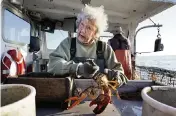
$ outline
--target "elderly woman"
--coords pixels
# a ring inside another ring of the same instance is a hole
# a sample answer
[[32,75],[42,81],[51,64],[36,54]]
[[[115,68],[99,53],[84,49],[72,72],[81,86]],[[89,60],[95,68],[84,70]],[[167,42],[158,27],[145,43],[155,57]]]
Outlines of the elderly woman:
[[[93,7],[86,5],[82,12],[78,15],[76,23],[77,25],[77,37],[75,38],[67,38],[60,43],[60,44],[54,52],[50,54],[49,64],[48,71],[57,75],[71,74],[75,74],[77,78],[91,78],[98,71],[108,74],[109,80],[117,80],[121,84],[126,83],[127,79],[125,75],[124,77],[124,72],[121,64],[118,62],[112,49],[109,45],[103,42],[98,40],[99,37],[101,33],[107,29],[108,25],[107,20],[107,16],[104,12],[104,8],[103,6],[99,7]],[[92,64],[86,60],[88,59],[94,59],[95,64]]]

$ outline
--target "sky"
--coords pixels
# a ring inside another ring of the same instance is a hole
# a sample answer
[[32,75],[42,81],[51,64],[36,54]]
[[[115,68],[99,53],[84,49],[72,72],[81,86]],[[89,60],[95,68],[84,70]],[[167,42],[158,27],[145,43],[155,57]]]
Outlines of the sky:
[[[163,25],[164,26],[160,28],[160,32],[162,40],[162,42],[164,45],[164,51],[160,52],[150,53],[145,53],[141,55],[176,55],[176,5],[172,7],[150,18],[157,24],[159,24],[158,23]],[[136,38],[137,44],[136,42],[137,48],[137,52],[149,52],[154,50],[154,42],[157,37],[157,28],[147,28],[149,29],[144,29],[140,31],[139,32],[137,35],[137,40]],[[139,28],[143,26],[154,24],[148,19],[139,24],[138,27]]]

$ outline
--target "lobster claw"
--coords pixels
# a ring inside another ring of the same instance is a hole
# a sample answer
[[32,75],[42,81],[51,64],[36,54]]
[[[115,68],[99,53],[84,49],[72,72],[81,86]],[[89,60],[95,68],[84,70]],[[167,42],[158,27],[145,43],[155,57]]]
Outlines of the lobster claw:
[[76,106],[77,105],[79,105],[81,101],[82,101],[88,96],[85,94],[81,94],[81,96],[79,97],[74,96],[76,97],[71,97],[68,99],[64,101],[67,102],[70,100],[74,100],[75,101],[72,105],[67,108],[68,109],[70,109]]
[[98,114],[102,113],[110,102],[111,98],[110,100],[110,96],[104,94],[100,94],[98,97],[89,104],[90,108],[92,105],[97,105],[97,107],[92,111],[96,114]]

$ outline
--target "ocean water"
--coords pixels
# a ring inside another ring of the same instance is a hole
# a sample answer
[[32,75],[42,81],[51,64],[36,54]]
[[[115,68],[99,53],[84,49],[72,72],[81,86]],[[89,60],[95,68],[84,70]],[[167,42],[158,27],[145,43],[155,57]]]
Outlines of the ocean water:
[[162,68],[171,70],[176,71],[176,55],[162,55],[164,56],[160,55],[162,56],[137,56],[136,59],[136,64],[139,66],[149,66]]

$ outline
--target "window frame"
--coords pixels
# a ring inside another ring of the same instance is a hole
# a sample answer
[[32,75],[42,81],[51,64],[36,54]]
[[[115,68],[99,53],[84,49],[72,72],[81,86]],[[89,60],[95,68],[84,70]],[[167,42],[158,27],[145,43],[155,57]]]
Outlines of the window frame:
[[26,45],[26,43],[19,42],[5,39],[4,26],[5,26],[4,23],[4,17],[5,19],[4,15],[6,14],[4,14],[6,10],[8,11],[19,18],[26,22],[30,25],[30,33],[29,31],[31,37],[31,32],[32,26],[31,22],[29,18],[23,14],[22,13],[22,12],[15,8],[11,7],[7,5],[4,5],[2,8],[1,12],[2,14],[1,13],[2,18],[1,23],[2,24],[1,27],[2,31],[1,29],[2,36],[1,34],[2,38],[2,40],[7,43],[20,45],[24,46],[22,45]]

